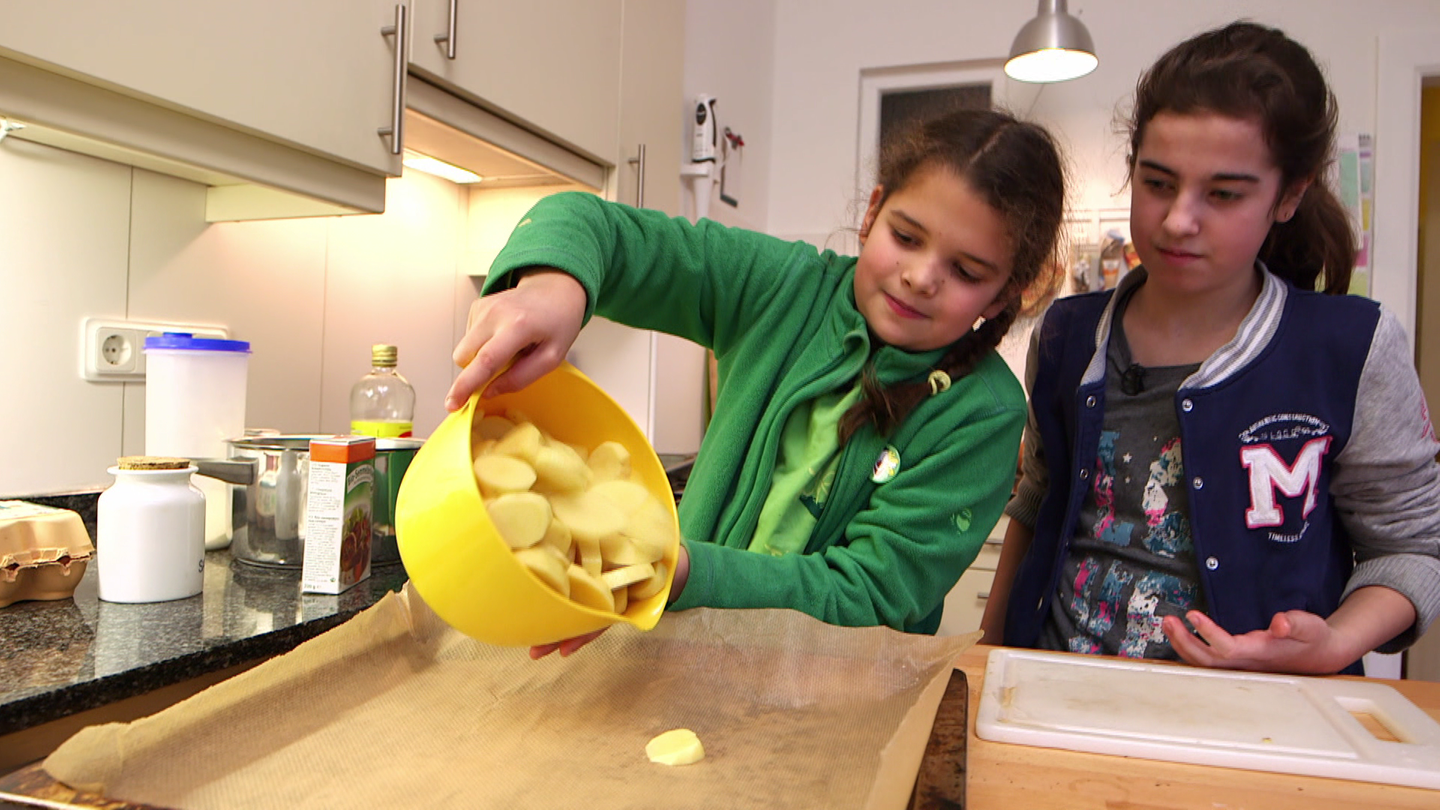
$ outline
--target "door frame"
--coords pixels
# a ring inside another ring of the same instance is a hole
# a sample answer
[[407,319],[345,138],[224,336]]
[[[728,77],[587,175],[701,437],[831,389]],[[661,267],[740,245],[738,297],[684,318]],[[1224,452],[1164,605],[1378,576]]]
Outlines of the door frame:
[[881,96],[890,91],[939,89],[960,86],[990,84],[992,107],[1002,108],[1007,106],[1009,88],[1003,69],[1004,58],[995,58],[942,63],[866,68],[861,70],[859,91],[858,146],[856,158],[857,188],[869,189],[873,176],[873,161],[879,141]]
[[1394,312],[1404,328],[1413,354],[1417,314],[1419,190],[1418,161],[1419,153],[1421,88],[1424,77],[1440,75],[1440,52],[1434,45],[1440,41],[1440,29],[1410,30],[1381,34],[1377,39],[1376,122],[1374,168],[1374,241],[1371,265],[1371,296]]

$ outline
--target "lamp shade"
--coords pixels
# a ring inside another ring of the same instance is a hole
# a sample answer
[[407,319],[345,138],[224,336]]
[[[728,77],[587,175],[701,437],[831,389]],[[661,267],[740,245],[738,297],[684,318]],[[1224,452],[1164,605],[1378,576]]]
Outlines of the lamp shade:
[[1016,80],[1039,83],[1063,81],[1083,76],[1094,70],[1098,63],[1092,38],[1079,19],[1068,14],[1065,0],[1040,0],[1037,15],[1022,27],[1013,42],[1009,57],[1004,68],[1007,75]]

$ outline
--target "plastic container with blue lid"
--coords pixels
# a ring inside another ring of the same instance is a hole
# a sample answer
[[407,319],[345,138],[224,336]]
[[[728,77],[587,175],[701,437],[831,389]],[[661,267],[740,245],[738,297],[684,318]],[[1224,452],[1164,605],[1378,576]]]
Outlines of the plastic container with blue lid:
[[[248,366],[251,350],[249,342],[205,337],[176,332],[145,339],[146,374],[145,455],[190,458],[227,458],[229,450],[225,440],[244,436]],[[206,496],[206,549],[227,547],[232,539],[230,485],[207,477],[197,477],[194,482]]]
[[251,353],[250,343],[246,341],[201,337],[195,337],[192,333],[174,332],[166,332],[160,335],[146,338],[144,347],[147,352],[154,349],[169,350],[182,350]]

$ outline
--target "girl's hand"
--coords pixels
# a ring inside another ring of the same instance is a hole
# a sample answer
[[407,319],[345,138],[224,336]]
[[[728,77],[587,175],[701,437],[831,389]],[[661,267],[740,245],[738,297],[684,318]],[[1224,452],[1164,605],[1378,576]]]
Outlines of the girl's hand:
[[1228,633],[1203,613],[1191,610],[1186,616],[1199,633],[1199,638],[1190,632],[1178,617],[1168,616],[1163,619],[1162,628],[1177,653],[1185,662],[1207,667],[1302,674],[1327,674],[1337,672],[1355,659],[1339,661],[1334,649],[1335,632],[1324,619],[1312,613],[1296,610],[1275,614],[1269,628],[1236,636]]
[[558,650],[563,657],[567,657],[582,647],[600,636],[607,628],[603,628],[594,632],[577,637],[550,644],[532,646],[529,653],[532,660],[538,660]]
[[1293,610],[1275,614],[1268,629],[1232,636],[1198,610],[1186,614],[1200,636],[1197,640],[1177,617],[1166,617],[1161,627],[1179,656],[1188,663],[1209,667],[1305,674],[1331,674],[1342,669],[1413,626],[1418,614],[1408,597],[1386,586],[1368,586],[1355,589],[1327,620],[1306,611]]
[[483,388],[488,396],[522,389],[560,364],[582,328],[587,299],[585,289],[571,276],[558,270],[540,268],[526,272],[513,289],[480,298],[471,305],[466,333],[454,350],[453,360],[463,368],[446,396],[445,404],[448,411],[459,410],[474,392]]

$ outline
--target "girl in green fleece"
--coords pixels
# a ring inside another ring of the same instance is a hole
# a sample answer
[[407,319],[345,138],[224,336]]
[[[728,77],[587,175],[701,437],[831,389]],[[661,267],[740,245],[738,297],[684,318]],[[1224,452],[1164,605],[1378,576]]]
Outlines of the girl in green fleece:
[[[669,608],[791,608],[833,624],[933,633],[939,625],[945,596],[977,554],[1010,495],[1026,410],[1024,390],[994,349],[1035,290],[1048,287],[1063,210],[1064,178],[1057,150],[1046,130],[998,111],[961,111],[930,121],[886,147],[860,228],[858,258],[702,220],[697,224],[575,193],[549,195],[528,212],[496,260],[454,358],[463,368],[446,398],[452,411],[511,361],[485,393],[518,390],[558,365],[591,315],[687,338],[715,351],[720,374],[716,406],[679,507],[682,545]],[[532,656],[578,650],[591,636],[533,649]]]

